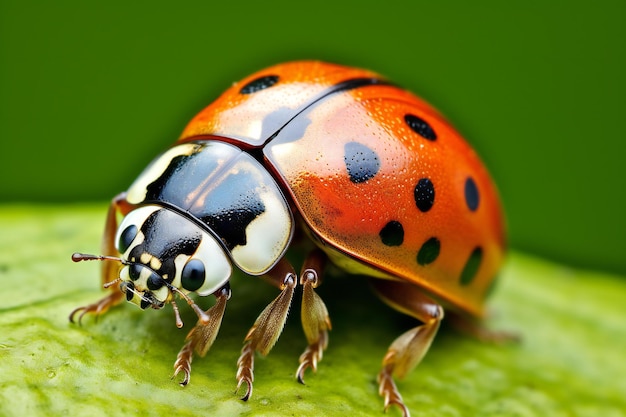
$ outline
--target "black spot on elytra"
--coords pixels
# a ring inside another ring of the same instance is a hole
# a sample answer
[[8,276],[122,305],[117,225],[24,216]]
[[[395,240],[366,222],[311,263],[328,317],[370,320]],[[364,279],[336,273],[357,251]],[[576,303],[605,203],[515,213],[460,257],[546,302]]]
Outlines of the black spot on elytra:
[[482,262],[482,258],[483,252],[481,247],[476,247],[472,252],[469,257],[464,267],[460,277],[460,281],[461,285],[467,285],[471,283],[474,279]]
[[374,177],[380,169],[380,162],[375,151],[368,147],[357,142],[347,142],[344,147],[344,160],[350,180],[354,183],[362,183]]
[[478,207],[479,203],[479,192],[476,184],[474,180],[470,177],[468,177],[465,182],[464,190],[465,200],[468,207],[470,211],[476,211]]
[[414,115],[410,114],[406,114],[404,118],[407,125],[416,133],[427,140],[434,141],[437,139],[437,135],[431,126],[424,120]]
[[276,75],[267,75],[269,76],[264,76],[256,79],[248,83],[241,88],[240,91],[241,94],[251,94],[256,92],[270,87],[277,83],[280,77]]
[[415,187],[414,193],[414,197],[416,205],[421,212],[425,212],[429,211],[432,207],[434,203],[435,199],[435,192],[434,185],[429,178],[423,178],[418,181]]
[[404,239],[404,231],[403,227],[401,223],[397,221],[390,221],[383,227],[379,233],[382,243],[387,246],[398,246],[402,244]]
[[424,266],[431,263],[435,261],[439,255],[440,251],[440,241],[435,237],[431,237],[423,243],[419,251],[418,250],[417,260],[418,264]]

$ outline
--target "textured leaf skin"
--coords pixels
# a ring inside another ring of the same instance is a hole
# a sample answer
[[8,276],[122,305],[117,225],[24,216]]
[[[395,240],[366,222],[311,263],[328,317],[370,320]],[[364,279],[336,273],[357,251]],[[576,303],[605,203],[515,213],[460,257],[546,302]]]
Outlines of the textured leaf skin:
[[[170,380],[172,365],[195,316],[185,305],[183,309],[184,330],[176,329],[171,309],[144,312],[126,303],[97,320],[86,318],[82,326],[70,325],[66,317],[73,308],[100,298],[98,266],[93,263],[71,264],[72,251],[97,252],[105,210],[104,205],[30,206],[11,205],[0,208],[0,381],[0,416],[47,416],[54,415],[125,416],[257,416],[384,415],[375,380],[381,359],[392,340],[414,322],[388,309],[370,293],[365,280],[357,277],[330,276],[318,291],[327,303],[333,322],[329,348],[316,374],[307,374],[305,387],[294,380],[298,356],[307,344],[300,328],[298,308],[293,309],[283,336],[268,357],[257,359],[254,396],[246,403],[234,396],[236,362],[246,330],[277,291],[255,278],[237,275],[232,282],[233,293],[218,340],[205,358],[194,360],[191,382],[185,389]],[[626,279],[592,272],[580,271],[514,252],[509,257],[490,304],[493,313],[489,327],[517,331],[524,339],[519,345],[497,345],[481,343],[444,326],[423,363],[398,385],[413,416],[626,416],[626,301]],[[388,416],[400,415],[396,410],[390,410]],[[201,301],[207,308],[213,301]]]

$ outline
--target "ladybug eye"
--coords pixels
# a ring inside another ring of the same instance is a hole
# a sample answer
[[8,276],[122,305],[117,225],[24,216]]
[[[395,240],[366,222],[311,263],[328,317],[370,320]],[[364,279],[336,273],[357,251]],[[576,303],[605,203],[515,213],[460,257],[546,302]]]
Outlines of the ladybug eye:
[[138,229],[135,225],[131,225],[126,227],[120,235],[119,239],[117,243],[117,250],[122,254],[126,252],[137,235],[138,233]]
[[182,287],[189,291],[195,291],[202,287],[204,283],[205,279],[205,268],[203,262],[197,259],[192,259],[185,265],[182,271],[181,278]]

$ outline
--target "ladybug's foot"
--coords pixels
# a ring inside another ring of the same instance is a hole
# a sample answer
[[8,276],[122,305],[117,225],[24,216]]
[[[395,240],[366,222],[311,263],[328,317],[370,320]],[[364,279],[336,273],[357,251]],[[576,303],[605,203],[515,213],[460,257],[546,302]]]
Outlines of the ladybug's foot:
[[185,376],[184,376],[183,380],[178,383],[182,386],[186,386],[190,380],[191,365],[193,358],[193,346],[192,341],[188,341],[183,347],[178,354],[176,360],[174,364],[174,373],[171,379],[174,379],[182,370]]
[[216,299],[216,304],[205,312],[210,320],[205,324],[202,320],[198,320],[197,324],[191,329],[186,338],[186,343],[180,351],[174,364],[174,373],[172,380],[182,371],[185,375],[182,381],[178,382],[182,386],[186,386],[190,380],[191,365],[194,351],[203,358],[213,343],[219,331],[227,302],[231,294],[229,287],[225,286],[215,293]]
[[444,315],[443,308],[427,297],[416,287],[412,284],[394,281],[374,280],[372,284],[375,291],[387,304],[404,313],[409,314],[422,322],[422,324],[405,332],[394,340],[390,346],[382,362],[382,369],[378,376],[379,392],[384,399],[385,411],[392,405],[398,406],[402,411],[405,417],[409,417],[409,412],[402,399],[393,380],[392,376],[403,377],[420,362],[428,350],[436,334]]
[[298,382],[305,385],[304,378],[304,374],[307,368],[311,368],[316,373],[318,363],[322,358],[324,349],[325,349],[328,343],[328,332],[320,332],[318,342],[308,346],[299,358],[300,364],[297,370],[296,375]]
[[309,344],[299,359],[300,365],[296,373],[296,377],[300,383],[304,384],[304,374],[307,368],[311,368],[315,372],[317,369],[317,363],[322,359],[323,353],[328,344],[328,332],[331,328],[331,323],[329,318],[328,311],[324,303],[314,290],[320,283],[317,270],[313,268],[307,268],[302,272],[300,281],[303,287],[302,309],[301,316],[303,329]]
[[278,264],[269,272],[267,277],[270,281],[281,289],[281,293],[263,310],[246,336],[241,354],[238,360],[237,383],[236,393],[245,381],[247,387],[246,394],[240,399],[247,401],[252,393],[255,350],[266,356],[278,339],[283,329],[297,282],[297,279],[292,267],[284,260]]
[[[69,316],[69,321],[72,323],[76,323],[81,324],[83,317],[87,314],[92,314],[97,317],[105,313],[110,308],[118,304],[122,301],[124,293],[118,291],[113,291],[109,295],[94,303],[74,309]],[[76,320],[75,319],[76,313],[78,316]]]
[[384,409],[386,413],[392,405],[399,407],[404,417],[410,417],[410,413],[403,401],[402,397],[395,384],[392,376],[393,370],[393,366],[385,366],[380,372],[377,379],[379,386],[379,393],[384,399]]
[[241,385],[245,382],[247,386],[246,393],[241,398],[241,400],[246,401],[251,397],[253,388],[254,372],[253,374],[254,366],[254,358],[255,350],[252,348],[250,343],[246,343],[238,360],[238,369],[236,377],[238,382],[236,387],[235,394],[239,391]]

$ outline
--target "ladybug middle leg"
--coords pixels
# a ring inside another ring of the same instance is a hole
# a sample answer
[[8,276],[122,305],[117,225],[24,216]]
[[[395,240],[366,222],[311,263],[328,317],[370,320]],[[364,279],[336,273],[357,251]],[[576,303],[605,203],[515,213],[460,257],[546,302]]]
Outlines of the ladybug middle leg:
[[[119,213],[126,215],[131,211],[132,207],[126,200],[126,193],[119,193],[112,201],[108,209],[101,249],[103,255],[110,255],[119,256],[115,244],[115,237],[118,226],[117,217]],[[103,314],[110,308],[120,303],[123,299],[124,293],[116,286],[112,286],[109,295],[91,304],[74,309],[69,316],[70,322],[75,323],[74,316],[80,312],[76,321],[80,324],[83,317],[87,314],[94,314],[96,317]],[[107,284],[115,281],[118,277],[118,273],[120,264],[112,262],[102,262],[101,267],[101,280],[103,285],[108,288]]]
[[393,380],[393,375],[402,378],[420,362],[428,350],[438,330],[440,323],[444,316],[443,308],[421,292],[419,288],[411,284],[397,281],[372,280],[374,290],[383,301],[398,311],[416,318],[423,323],[401,335],[392,343],[382,361],[382,369],[378,375],[379,393],[384,399],[384,406],[386,411],[392,404],[398,406],[405,417],[409,417],[409,412]]
[[297,277],[293,268],[284,257],[263,277],[266,281],[279,288],[281,292],[260,314],[244,339],[244,346],[238,361],[238,370],[236,376],[238,382],[236,392],[245,381],[247,388],[246,392],[241,399],[247,401],[252,393],[254,374],[254,357],[256,350],[263,355],[267,355],[274,345],[282,332],[297,283]]
[[323,301],[315,291],[322,281],[322,274],[327,258],[323,251],[316,249],[309,254],[303,265],[300,277],[300,282],[303,288],[301,311],[301,319],[304,332],[308,342],[308,346],[299,358],[300,364],[297,370],[296,376],[299,382],[304,384],[304,374],[307,368],[311,368],[315,372],[317,369],[317,364],[328,344],[328,332],[331,328],[331,324],[328,311]]

